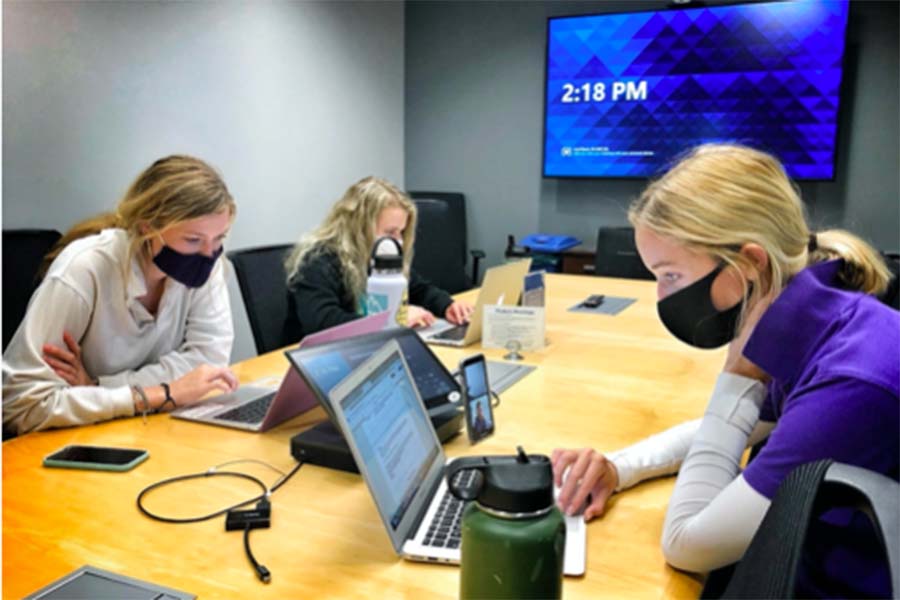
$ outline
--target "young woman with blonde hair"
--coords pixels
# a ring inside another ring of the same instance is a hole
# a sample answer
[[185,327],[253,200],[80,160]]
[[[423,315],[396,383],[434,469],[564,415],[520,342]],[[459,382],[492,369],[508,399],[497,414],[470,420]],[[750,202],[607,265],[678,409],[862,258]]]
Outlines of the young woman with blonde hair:
[[324,222],[310,234],[302,237],[286,261],[290,307],[287,328],[297,338],[361,317],[365,314],[364,296],[367,282],[369,260],[374,242],[381,237],[389,236],[399,241],[403,249],[403,270],[409,282],[407,321],[408,326],[429,325],[435,321],[435,313],[458,325],[468,319],[473,307],[469,303],[453,301],[447,293],[422,278],[411,268],[417,214],[415,204],[397,187],[385,180],[374,177],[367,177],[353,184],[331,209]]
[[[584,506],[587,519],[601,514],[610,495],[652,477],[679,472],[665,520],[662,541],[666,561],[677,568],[702,573],[741,559],[782,480],[799,464],[826,458],[867,468],[897,479],[900,444],[900,314],[871,297],[885,289],[890,274],[875,250],[845,230],[810,231],[799,195],[775,157],[746,147],[725,144],[699,146],[641,194],[628,212],[641,258],[657,279],[659,317],[672,334],[694,347],[711,348],[729,344],[727,357],[703,418],[678,426],[606,456],[592,449],[554,450],[553,461],[562,509],[572,512]],[[890,594],[890,580],[875,545],[864,543],[865,518],[841,519],[827,513],[815,527],[822,540],[805,558],[798,594],[852,597]],[[768,442],[743,471],[739,468],[744,448],[765,438]]]
[[232,391],[238,383],[227,366],[234,337],[222,255],[222,243],[235,215],[235,203],[220,176],[205,162],[188,156],[170,156],[154,162],[133,182],[114,212],[95,217],[73,227],[46,257],[44,277],[3,357],[3,426],[18,433],[55,427],[85,424],[196,403],[212,390]]

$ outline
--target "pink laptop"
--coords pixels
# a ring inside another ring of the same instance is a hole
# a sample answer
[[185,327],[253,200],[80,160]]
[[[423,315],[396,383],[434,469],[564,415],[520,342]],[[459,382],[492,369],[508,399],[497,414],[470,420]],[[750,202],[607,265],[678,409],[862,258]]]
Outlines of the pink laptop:
[[[196,405],[179,408],[171,413],[171,417],[258,432],[264,432],[299,414],[318,406],[315,395],[293,368],[288,368],[277,391],[262,387],[243,385],[233,392],[219,395]],[[387,328],[389,312],[381,312],[305,336],[300,343],[300,348],[308,348],[343,339],[378,331]]]

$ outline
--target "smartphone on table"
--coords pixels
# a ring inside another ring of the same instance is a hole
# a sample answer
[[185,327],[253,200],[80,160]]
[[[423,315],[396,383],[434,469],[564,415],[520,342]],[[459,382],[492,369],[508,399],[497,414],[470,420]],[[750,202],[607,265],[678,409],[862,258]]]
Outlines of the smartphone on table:
[[43,458],[43,466],[48,467],[117,471],[126,471],[133,468],[148,458],[149,454],[147,450],[140,449],[82,445],[69,445]]
[[545,271],[540,271],[532,271],[525,275],[522,299],[522,305],[532,307],[545,307],[545,282],[544,277]]
[[596,294],[590,296],[582,302],[582,306],[588,308],[597,308],[603,303],[605,299],[605,295],[600,294]]
[[495,428],[487,370],[486,361],[483,354],[479,354],[462,359],[460,363],[460,371],[462,378],[462,388],[464,392],[466,427],[470,442],[474,443],[492,434]]

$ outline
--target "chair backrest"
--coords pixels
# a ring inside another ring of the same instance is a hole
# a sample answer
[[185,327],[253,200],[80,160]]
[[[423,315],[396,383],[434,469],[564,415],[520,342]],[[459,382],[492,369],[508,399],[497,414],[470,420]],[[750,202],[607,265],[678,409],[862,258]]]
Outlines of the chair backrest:
[[472,283],[465,273],[467,257],[467,236],[465,198],[462,193],[411,191],[409,195],[417,205],[418,213],[418,222],[416,232],[415,251],[412,266],[419,274],[437,286],[452,294],[471,288]]
[[796,577],[811,520],[826,510],[838,507],[851,507],[859,510],[871,519],[887,558],[890,569],[893,597],[897,597],[900,586],[900,484],[884,475],[855,466],[824,460],[800,465],[782,483],[742,560],[736,566],[730,580],[721,595],[709,593],[709,580],[700,598],[792,598],[795,594]]
[[47,229],[15,229],[2,231],[3,258],[2,263],[3,317],[2,346],[4,350],[24,317],[29,300],[40,282],[37,271],[45,255],[61,236],[59,231]]
[[228,257],[233,263],[257,351],[261,354],[283,347],[296,341],[286,329],[288,313],[288,291],[283,261],[292,247],[291,243],[235,250],[228,253]]
[[650,280],[654,279],[652,273],[646,269],[641,260],[634,241],[634,230],[630,227],[600,227],[598,233],[595,263],[595,275],[601,276]]

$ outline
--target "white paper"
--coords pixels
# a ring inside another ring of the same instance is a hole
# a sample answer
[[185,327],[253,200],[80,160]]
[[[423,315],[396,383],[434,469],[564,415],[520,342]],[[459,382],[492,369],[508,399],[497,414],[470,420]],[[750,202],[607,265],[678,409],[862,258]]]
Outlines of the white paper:
[[484,305],[482,346],[486,348],[496,348],[513,349],[510,342],[518,342],[517,350],[534,350],[543,348],[545,344],[545,309],[541,307],[521,307],[498,305]]

